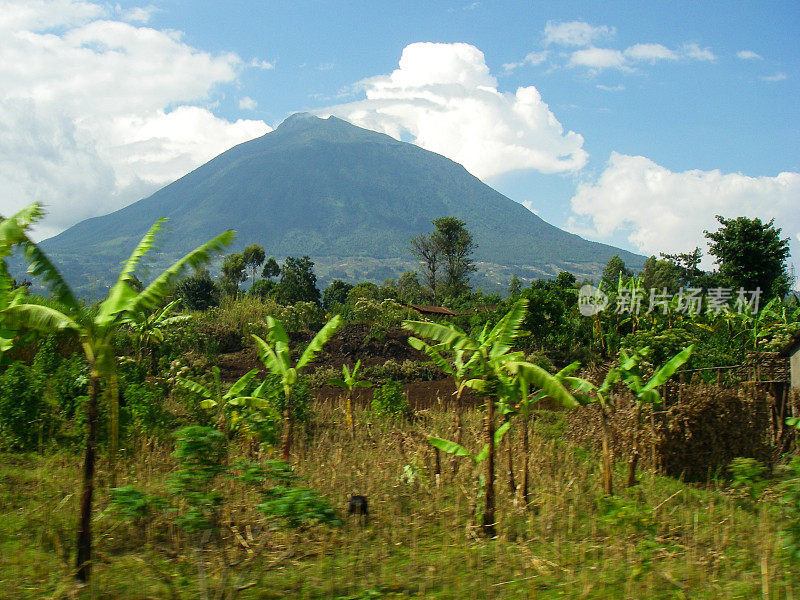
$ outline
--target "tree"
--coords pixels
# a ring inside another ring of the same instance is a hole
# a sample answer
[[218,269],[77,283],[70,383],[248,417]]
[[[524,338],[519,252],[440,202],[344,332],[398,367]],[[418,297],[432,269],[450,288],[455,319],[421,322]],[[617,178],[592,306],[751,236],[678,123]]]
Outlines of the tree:
[[301,258],[287,257],[281,270],[281,279],[277,289],[277,298],[280,303],[287,305],[302,301],[320,303],[320,293],[316,286],[316,276],[313,270],[314,264],[307,255]]
[[268,333],[266,341],[256,335],[252,335],[257,347],[259,359],[271,373],[279,376],[285,397],[284,416],[284,429],[281,442],[283,460],[289,460],[292,441],[293,420],[292,391],[297,382],[300,371],[312,362],[325,344],[335,333],[342,321],[341,315],[336,315],[315,335],[293,367],[291,364],[289,338],[280,322],[270,316],[266,318]]
[[270,257],[264,264],[262,271],[262,277],[269,279],[276,277],[280,274],[280,268],[277,262],[274,257]]
[[176,295],[181,299],[184,306],[190,310],[199,310],[204,311],[214,306],[218,305],[220,293],[219,286],[211,277],[207,268],[199,268],[192,276],[184,278],[176,284]]
[[420,262],[424,282],[427,286],[431,300],[435,305],[437,300],[438,280],[438,272],[440,268],[441,251],[439,243],[436,237],[430,234],[421,234],[410,241],[410,251]]
[[522,285],[519,279],[515,273],[512,277],[509,283],[508,290],[508,294],[512,297],[519,294],[522,289]]
[[444,262],[445,269],[444,286],[446,293],[455,297],[469,291],[469,275],[477,269],[470,258],[477,246],[464,221],[453,217],[442,217],[433,221],[435,229],[433,236],[440,249]]
[[695,283],[696,279],[705,273],[698,267],[702,259],[702,252],[698,246],[690,253],[669,254],[661,253],[661,257],[674,265],[677,271],[678,279],[678,283],[680,287],[698,287]]
[[575,275],[570,272],[566,271],[562,271],[555,277],[555,285],[562,289],[571,289],[576,285],[577,281]]
[[781,229],[774,227],[774,218],[765,224],[759,218],[751,219],[744,216],[729,220],[717,214],[716,218],[722,226],[715,232],[704,231],[706,237],[709,241],[709,253],[716,258],[720,274],[732,287],[752,291],[760,289],[767,298],[784,296],[792,286],[786,264],[790,252],[789,247],[790,238],[780,238]]
[[643,269],[639,275],[642,281],[642,286],[647,294],[652,289],[658,290],[659,294],[665,287],[668,292],[673,294],[677,292],[679,287],[679,271],[677,266],[672,262],[668,260],[658,260],[655,256],[651,256],[645,261]]
[[602,282],[605,287],[609,289],[616,289],[619,281],[620,276],[625,277],[632,277],[632,271],[626,267],[625,262],[621,259],[619,255],[616,254],[610,258],[605,267],[602,276]]
[[404,271],[399,277],[395,286],[398,296],[398,300],[407,304],[421,302],[424,295],[424,289],[420,282],[416,272]]
[[[532,385],[545,391],[549,397],[567,407],[577,407],[577,402],[556,378],[536,365],[526,362],[521,352],[512,352],[512,342],[523,334],[521,328],[527,309],[527,300],[521,298],[501,320],[491,329],[486,325],[478,336],[472,337],[453,326],[420,321],[403,321],[403,327],[415,334],[436,341],[436,351],[445,350],[455,353],[463,352],[461,360],[472,377],[463,384],[484,396],[486,409],[484,432],[487,450],[486,463],[484,509],[482,527],[485,536],[495,536],[495,456],[496,444],[495,411],[495,397],[503,404],[509,404],[509,399],[518,397],[517,387],[523,385],[527,395],[528,387]],[[425,344],[410,341],[417,338],[409,338],[409,342],[416,347],[423,348]],[[451,452],[440,445],[440,449]]]
[[256,272],[258,267],[261,266],[265,259],[265,255],[264,248],[258,244],[254,243],[244,249],[242,253],[245,265],[251,269],[251,278],[254,283],[256,280]]
[[29,271],[32,275],[41,277],[50,288],[61,310],[42,305],[16,302],[3,311],[4,319],[17,326],[44,332],[72,331],[80,340],[89,368],[89,395],[86,405],[86,421],[87,427],[79,521],[77,537],[76,576],[79,581],[86,581],[90,574],[92,551],[91,524],[99,417],[98,410],[101,383],[105,384],[110,414],[110,438],[109,461],[113,479],[114,465],[118,435],[119,411],[117,377],[117,360],[113,342],[115,334],[128,316],[144,310],[156,308],[168,292],[172,283],[186,267],[197,267],[207,262],[212,253],[219,251],[233,240],[234,232],[227,231],[191,252],[164,271],[142,290],[137,292],[134,272],[144,254],[153,247],[155,236],[166,219],[159,219],[145,235],[131,255],[123,264],[122,270],[105,299],[94,309],[88,308],[79,302],[60,273],[39,248],[27,239],[23,243],[25,256],[30,265]]
[[322,309],[329,312],[333,307],[345,304],[348,299],[348,294],[353,287],[352,285],[341,280],[336,279],[332,281],[322,294]]
[[226,292],[233,295],[238,292],[239,285],[247,279],[246,268],[247,264],[243,254],[229,254],[223,261],[221,268],[222,274],[221,281],[222,285]]

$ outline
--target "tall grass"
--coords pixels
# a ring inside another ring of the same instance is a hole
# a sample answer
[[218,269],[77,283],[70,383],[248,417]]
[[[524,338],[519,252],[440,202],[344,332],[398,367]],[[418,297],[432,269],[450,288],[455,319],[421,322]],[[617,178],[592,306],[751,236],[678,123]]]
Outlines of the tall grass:
[[[268,535],[265,553],[243,573],[242,599],[486,598],[741,598],[790,599],[800,584],[800,573],[782,556],[777,534],[780,524],[773,486],[766,489],[758,501],[748,502],[720,484],[692,486],[645,471],[640,485],[614,500],[601,500],[598,458],[590,450],[561,441],[561,418],[543,414],[532,440],[532,503],[525,508],[510,494],[502,467],[498,471],[498,538],[490,541],[475,536],[472,527],[476,477],[467,461],[455,466],[444,456],[440,479],[433,477],[434,455],[424,436],[453,436],[451,415],[446,404],[436,404],[411,423],[379,420],[366,410],[357,413],[357,438],[351,441],[342,406],[318,405],[314,429],[298,444],[294,467],[308,486],[321,492],[343,511],[351,494],[363,494],[369,497],[371,518],[365,527],[350,519],[339,529],[315,528],[302,532],[272,529],[254,509],[254,497],[244,490],[224,509],[221,548],[230,557],[247,555],[231,526],[247,540]],[[78,459],[67,454],[4,456],[0,468],[0,597],[25,599],[67,597],[70,589],[70,562]],[[193,557],[167,518],[131,526],[108,511],[108,495],[101,494],[96,520],[98,559],[91,585],[71,598],[199,598],[196,560],[203,560],[210,584],[220,576],[218,554]],[[169,444],[150,439],[129,452],[120,483],[159,493],[174,465]],[[480,444],[480,414],[465,414],[465,443]],[[234,446],[232,455],[249,455],[252,449],[245,444]],[[519,432],[512,432],[512,447],[519,447]],[[226,482],[227,492],[236,492],[235,484]],[[623,478],[622,463],[616,476]]]

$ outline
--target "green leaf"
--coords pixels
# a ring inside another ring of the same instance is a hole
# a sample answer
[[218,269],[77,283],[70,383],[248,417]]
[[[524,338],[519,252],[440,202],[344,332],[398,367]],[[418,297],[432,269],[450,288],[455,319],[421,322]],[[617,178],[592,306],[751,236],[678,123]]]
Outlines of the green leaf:
[[402,327],[418,336],[435,340],[446,347],[452,350],[460,348],[470,350],[477,350],[478,346],[475,341],[465,334],[454,327],[440,324],[421,321],[403,321]]
[[644,387],[643,391],[651,390],[662,385],[674,374],[677,369],[688,361],[695,348],[694,343],[676,355],[671,359],[662,367],[661,367]]
[[464,447],[454,442],[434,437],[428,437],[428,440],[431,445],[447,453],[457,456],[467,456],[472,458],[472,454]]
[[308,345],[299,359],[295,367],[298,371],[313,361],[318,353],[322,350],[324,344],[332,338],[342,323],[342,316],[337,314],[329,321],[322,328],[315,336]]
[[118,313],[126,311],[132,300],[138,295],[132,286],[132,275],[144,255],[153,247],[156,235],[166,219],[162,218],[157,221],[143,237],[128,259],[124,263],[116,281],[105,298],[100,305],[100,310],[95,321],[99,323],[107,323],[114,319]]
[[252,369],[235,382],[224,396],[225,399],[234,398],[248,386],[250,382],[258,373],[258,369]]
[[279,357],[271,346],[257,335],[253,334],[250,336],[254,339],[258,352],[259,359],[271,373],[278,375],[284,378],[288,375],[289,363],[285,360],[286,356]]
[[[211,398],[213,394],[211,392],[208,388],[200,384],[190,380],[179,377],[177,377],[175,381],[177,385],[178,385],[205,398]],[[213,404],[216,405],[216,402]]]
[[[497,448],[503,437],[511,426],[512,422],[508,421],[500,426],[494,433],[493,437],[495,448]],[[478,464],[487,458],[489,453],[489,444],[487,443],[482,448],[480,452],[474,457],[474,461]]]
[[143,308],[153,308],[161,301],[169,290],[170,283],[187,267],[198,267],[208,262],[212,255],[220,251],[234,240],[236,234],[232,231],[228,230],[192,251],[163,272],[130,303],[126,310],[134,312]]
[[337,387],[346,388],[349,386],[347,384],[343,379],[339,378],[333,378],[328,380],[329,384]]
[[79,333],[83,330],[73,319],[61,312],[46,306],[29,304],[16,304],[2,311],[4,321],[11,326],[25,328],[43,332],[49,332],[61,330],[73,330]]
[[545,391],[550,398],[567,408],[575,408],[579,406],[578,402],[566,389],[558,379],[537,365],[526,362],[518,363],[518,376],[523,377],[532,385]]

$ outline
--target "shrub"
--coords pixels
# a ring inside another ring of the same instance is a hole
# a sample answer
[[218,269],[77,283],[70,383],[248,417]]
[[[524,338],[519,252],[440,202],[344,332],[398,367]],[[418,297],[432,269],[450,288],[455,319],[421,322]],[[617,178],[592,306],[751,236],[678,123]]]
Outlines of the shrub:
[[204,311],[219,304],[220,296],[220,290],[218,284],[212,280],[207,269],[201,269],[197,273],[178,282],[175,289],[176,294],[182,301],[184,306],[190,310],[200,310]]
[[34,376],[32,369],[23,363],[15,362],[10,365],[0,377],[0,445],[16,450],[27,450],[35,448],[43,433],[43,425],[48,422],[51,410],[43,398],[43,387],[40,380]]
[[376,416],[384,418],[396,418],[409,416],[410,408],[400,382],[389,381],[382,386],[373,390],[372,411]]

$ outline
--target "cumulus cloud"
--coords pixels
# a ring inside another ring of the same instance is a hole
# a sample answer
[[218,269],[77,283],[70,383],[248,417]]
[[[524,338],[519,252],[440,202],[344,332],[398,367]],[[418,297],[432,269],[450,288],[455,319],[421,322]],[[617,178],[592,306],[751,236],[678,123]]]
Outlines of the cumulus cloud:
[[569,46],[586,46],[597,40],[614,37],[616,34],[616,28],[605,26],[593,26],[588,23],[579,21],[563,22],[558,22],[548,21],[544,31],[544,43],[547,45],[553,44]]
[[660,44],[637,44],[629,47],[624,52],[625,56],[633,60],[646,61],[654,62],[658,60],[676,60],[679,54]]
[[317,112],[322,116],[335,115],[367,128],[385,133],[400,140],[410,138],[419,146],[444,155],[460,163],[477,176],[483,178],[518,169],[534,169],[544,173],[555,173],[582,169],[587,159],[582,136],[572,131],[566,132],[534,86],[518,88],[515,93],[503,93],[497,90],[497,81],[487,66],[482,52],[468,44],[415,43],[404,48],[397,69],[390,74],[370,78],[361,83],[366,96],[365,100],[330,107]]
[[618,50],[591,47],[574,52],[570,57],[569,62],[569,66],[583,66],[595,70],[599,70],[607,68],[616,68],[621,69],[627,67],[627,62],[623,53]]
[[0,7],[0,72],[0,188],[13,192],[4,195],[0,209],[5,215],[36,199],[48,205],[49,215],[41,234],[55,232],[83,218],[109,212],[139,198],[172,181],[231,146],[270,131],[262,121],[228,121],[218,118],[206,106],[217,85],[235,81],[242,61],[233,54],[210,55],[182,43],[180,33],[160,31],[110,19],[106,5],[71,0],[3,1]]
[[239,100],[238,105],[241,110],[254,110],[257,106],[257,102],[251,98],[246,96]]
[[751,50],[743,50],[738,52],[737,52],[736,56],[740,59],[745,60],[762,60],[761,56],[755,52]]
[[[785,235],[795,237],[800,231],[800,214],[796,211],[800,201],[800,173],[784,172],[774,177],[751,177],[737,173],[723,173],[718,170],[673,172],[645,157],[612,153],[606,169],[595,182],[580,185],[571,202],[573,212],[578,215],[570,220],[570,230],[605,239],[619,232],[628,232],[628,239],[642,254],[689,251],[697,246],[705,248],[704,230],[714,231],[719,226],[714,215],[756,217],[766,220],[773,218]],[[798,256],[796,244],[793,255]]]
[[701,48],[697,43],[690,43],[688,44],[684,44],[682,48],[682,54],[688,58],[700,61],[708,61],[712,62],[716,60],[716,55],[708,48]]
[[767,82],[775,82],[782,81],[787,79],[787,75],[785,73],[779,72],[775,74],[768,76],[763,76],[761,79]]
[[275,63],[268,61],[255,58],[249,63],[251,67],[258,68],[264,70],[271,70],[275,68]]
[[708,49],[703,49],[694,44],[685,44],[680,51],[670,49],[660,44],[651,43],[631,45],[623,51],[607,48],[600,48],[592,46],[571,52],[567,65],[571,67],[584,67],[596,72],[605,69],[612,68],[625,71],[634,71],[638,63],[647,62],[654,65],[657,61],[676,61],[680,59],[687,60],[714,61],[717,57]]
[[527,65],[536,66],[544,62],[547,58],[549,54],[549,51],[534,52],[536,51],[528,53],[522,61],[511,63],[505,63],[503,67],[505,71],[510,72],[522,66]]

